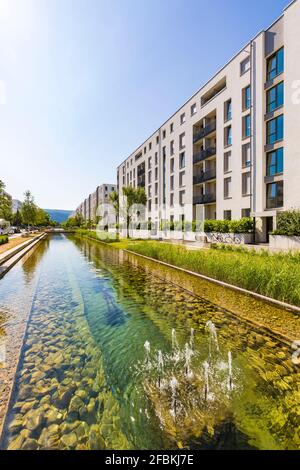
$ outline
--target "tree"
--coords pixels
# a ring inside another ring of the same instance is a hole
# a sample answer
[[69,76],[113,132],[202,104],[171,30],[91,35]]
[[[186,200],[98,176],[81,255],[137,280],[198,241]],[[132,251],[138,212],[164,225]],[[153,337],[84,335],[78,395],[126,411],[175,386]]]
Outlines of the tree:
[[12,219],[12,201],[10,197],[5,193],[5,186],[4,182],[0,179],[0,219],[5,219],[3,220],[11,221]]
[[13,213],[12,224],[17,227],[18,227],[22,225],[22,216],[20,210],[18,209],[15,213],[14,215]]
[[29,190],[24,193],[24,197],[25,196],[21,211],[23,223],[27,225],[27,226],[34,225],[36,224],[38,209],[36,205],[35,206],[34,198]]
[[146,205],[147,201],[147,196],[145,192],[144,188],[136,188],[129,186],[127,187],[123,187],[123,195],[126,196],[126,205],[125,209],[126,213],[126,220],[127,236],[129,239],[129,229],[130,223],[132,218],[130,214],[130,208],[135,204],[140,204],[144,206]]
[[36,211],[36,219],[35,224],[40,227],[45,226],[43,227],[52,225],[52,221],[50,215],[44,210],[40,208],[37,208]]
[[116,220],[118,223],[119,217],[119,208],[120,210],[119,201],[119,194],[115,191],[114,191],[110,193],[109,199],[114,208],[116,216]]

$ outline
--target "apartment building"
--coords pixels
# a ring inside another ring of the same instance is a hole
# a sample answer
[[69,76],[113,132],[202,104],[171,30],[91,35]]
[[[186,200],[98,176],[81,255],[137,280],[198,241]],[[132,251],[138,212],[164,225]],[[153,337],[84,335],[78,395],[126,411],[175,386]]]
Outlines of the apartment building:
[[239,219],[246,216],[254,216],[256,223],[256,241],[267,242],[269,232],[276,226],[277,211],[300,207],[300,60],[300,0],[296,0],[287,6],[282,15],[267,29],[262,31],[235,55],[223,68],[128,157],[117,169],[118,190],[121,195],[123,186],[144,187],[147,195],[147,219],[157,226],[161,220],[186,221],[209,219]]
[[85,220],[96,220],[97,212],[97,208],[102,204],[109,203],[109,196],[112,192],[117,191],[117,184],[103,184],[98,186],[95,191],[88,196],[77,208],[75,212],[80,213]]

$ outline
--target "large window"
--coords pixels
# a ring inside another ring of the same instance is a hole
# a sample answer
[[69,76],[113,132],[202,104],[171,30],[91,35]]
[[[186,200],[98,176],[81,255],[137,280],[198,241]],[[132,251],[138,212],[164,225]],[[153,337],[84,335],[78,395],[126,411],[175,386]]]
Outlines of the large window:
[[242,194],[243,196],[247,196],[251,194],[251,173],[249,172],[242,174]]
[[282,48],[279,50],[267,60],[267,81],[273,80],[273,79],[284,71],[284,48]]
[[232,184],[232,180],[231,177],[224,179],[224,198],[226,199],[231,198],[232,194],[231,188]]
[[284,135],[284,119],[283,115],[278,116],[278,117],[267,122],[267,144],[273,144],[278,141],[282,140]]
[[232,128],[233,127],[229,126],[224,129],[224,145],[226,146],[228,146],[232,145]]
[[267,112],[272,112],[284,104],[284,82],[282,82],[277,85],[269,90],[268,89],[267,96]]
[[181,169],[185,168],[185,152],[183,152],[179,154],[179,168]]
[[252,116],[248,115],[243,118],[243,137],[246,138],[251,136],[251,117]]
[[246,110],[250,108],[251,106],[251,89],[250,85],[243,89],[243,110]]
[[283,173],[283,148],[280,148],[267,154],[267,176],[273,176],[277,174]]
[[267,207],[268,209],[277,208],[283,207],[283,181],[278,182],[272,183],[267,185]]
[[250,143],[249,143],[242,146],[242,166],[243,168],[248,167],[251,165],[251,148]]
[[232,103],[231,99],[224,103],[224,120],[225,122],[231,120],[232,118]]

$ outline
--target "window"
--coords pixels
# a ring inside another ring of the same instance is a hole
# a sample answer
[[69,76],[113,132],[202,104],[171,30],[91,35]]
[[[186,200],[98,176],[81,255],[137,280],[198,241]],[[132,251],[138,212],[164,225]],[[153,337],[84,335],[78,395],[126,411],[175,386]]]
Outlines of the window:
[[252,116],[248,115],[244,117],[243,118],[243,137],[246,138],[247,138],[251,136],[251,117]]
[[148,197],[151,198],[152,194],[152,186],[149,186],[148,189]]
[[179,158],[179,168],[181,169],[185,168],[185,152],[181,152],[183,153],[180,153]]
[[180,191],[179,194],[179,203],[182,207],[185,203],[185,191],[183,190],[184,191]]
[[283,105],[284,103],[284,82],[279,83],[279,84],[267,91],[267,113],[272,112]]
[[232,181],[231,177],[224,179],[224,198],[226,199],[231,197],[231,187]]
[[166,137],[166,130],[163,130],[162,134],[162,138],[165,139]]
[[159,164],[158,163],[158,154],[159,153],[155,152],[155,165]]
[[231,171],[231,152],[226,152],[224,155],[224,173],[226,173],[230,171]]
[[184,133],[180,135],[179,138],[179,148],[182,149],[185,147],[185,133]]
[[151,183],[152,179],[152,171],[149,171],[148,174],[148,183]]
[[162,153],[163,157],[166,157],[166,147],[165,145],[162,149]]
[[197,106],[195,102],[191,107],[191,116],[194,116],[197,112]]
[[155,170],[155,180],[159,179],[158,178],[158,167],[156,167]]
[[251,173],[249,172],[242,174],[242,195],[245,196],[249,196],[251,193]]
[[174,158],[173,158],[171,159],[170,160],[170,173],[174,173]]
[[174,155],[174,141],[171,141],[170,144],[170,154],[171,156]]
[[184,112],[182,115],[181,113],[180,119],[180,123],[181,125],[185,123],[186,121],[186,117]]
[[250,70],[250,66],[251,62],[250,60],[250,56],[247,57],[247,58],[243,60],[240,64],[240,74],[242,75],[246,73],[246,72]]
[[278,117],[267,122],[267,144],[273,144],[278,141],[282,140],[284,135],[284,119],[283,115],[278,116]]
[[224,120],[225,122],[231,120],[232,118],[232,103],[231,99],[224,103]]
[[282,48],[279,50],[268,59],[267,60],[267,81],[269,81],[273,80],[273,79],[284,71],[284,48]]
[[149,152],[152,148],[152,143],[150,141],[149,146]]
[[283,148],[280,148],[267,154],[267,176],[273,176],[277,174],[283,173]]
[[174,193],[171,193],[170,196],[170,206],[173,207],[174,205]]
[[173,191],[174,189],[174,176],[173,174],[170,178],[170,190]]
[[158,183],[155,183],[155,196],[159,195],[158,194]]
[[251,106],[251,89],[250,85],[243,89],[242,94],[242,106],[243,110],[246,110],[250,108]]
[[283,181],[279,181],[281,182],[270,183],[272,184],[267,184],[267,208],[269,209],[283,207]]
[[148,169],[151,169],[152,165],[152,157],[149,157],[148,160]]
[[135,179],[136,172],[135,167],[133,170],[133,176]]
[[251,148],[250,143],[249,143],[242,146],[242,166],[243,168],[248,167],[251,165]]
[[224,129],[224,145],[226,146],[228,146],[232,145],[232,128],[233,127],[229,126]]
[[170,133],[173,133],[174,129],[174,123],[171,123],[170,126]]
[[242,218],[250,218],[251,214],[251,209],[249,208],[245,208],[247,209],[242,209],[241,214]]
[[181,172],[179,174],[179,186],[181,187],[185,186],[185,171]]
[[144,148],[144,153],[145,155],[147,150],[145,146]]
[[151,212],[151,200],[148,200],[148,211]]
[[159,136],[157,136],[156,139],[156,144],[159,144]]
[[224,210],[224,220],[229,220],[229,222],[232,218],[232,215],[231,210]]

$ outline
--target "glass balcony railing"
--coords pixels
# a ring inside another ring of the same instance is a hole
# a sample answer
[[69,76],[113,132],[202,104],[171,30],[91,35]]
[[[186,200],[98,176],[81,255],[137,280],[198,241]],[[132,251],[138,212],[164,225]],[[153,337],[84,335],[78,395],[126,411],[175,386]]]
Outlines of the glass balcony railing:
[[216,169],[212,169],[212,170],[203,171],[203,172],[197,175],[194,175],[193,179],[193,183],[194,185],[202,183],[208,181],[216,179]]
[[216,121],[214,120],[208,124],[202,129],[201,130],[196,132],[193,137],[193,142],[195,143],[201,139],[205,137],[216,130]]
[[215,203],[216,201],[216,194],[214,193],[208,193],[203,195],[197,196],[194,197],[193,200],[194,205],[199,205],[204,204]]
[[193,159],[193,163],[195,164],[204,160],[212,156],[216,155],[216,148],[214,147],[210,147],[206,149],[194,154]]

